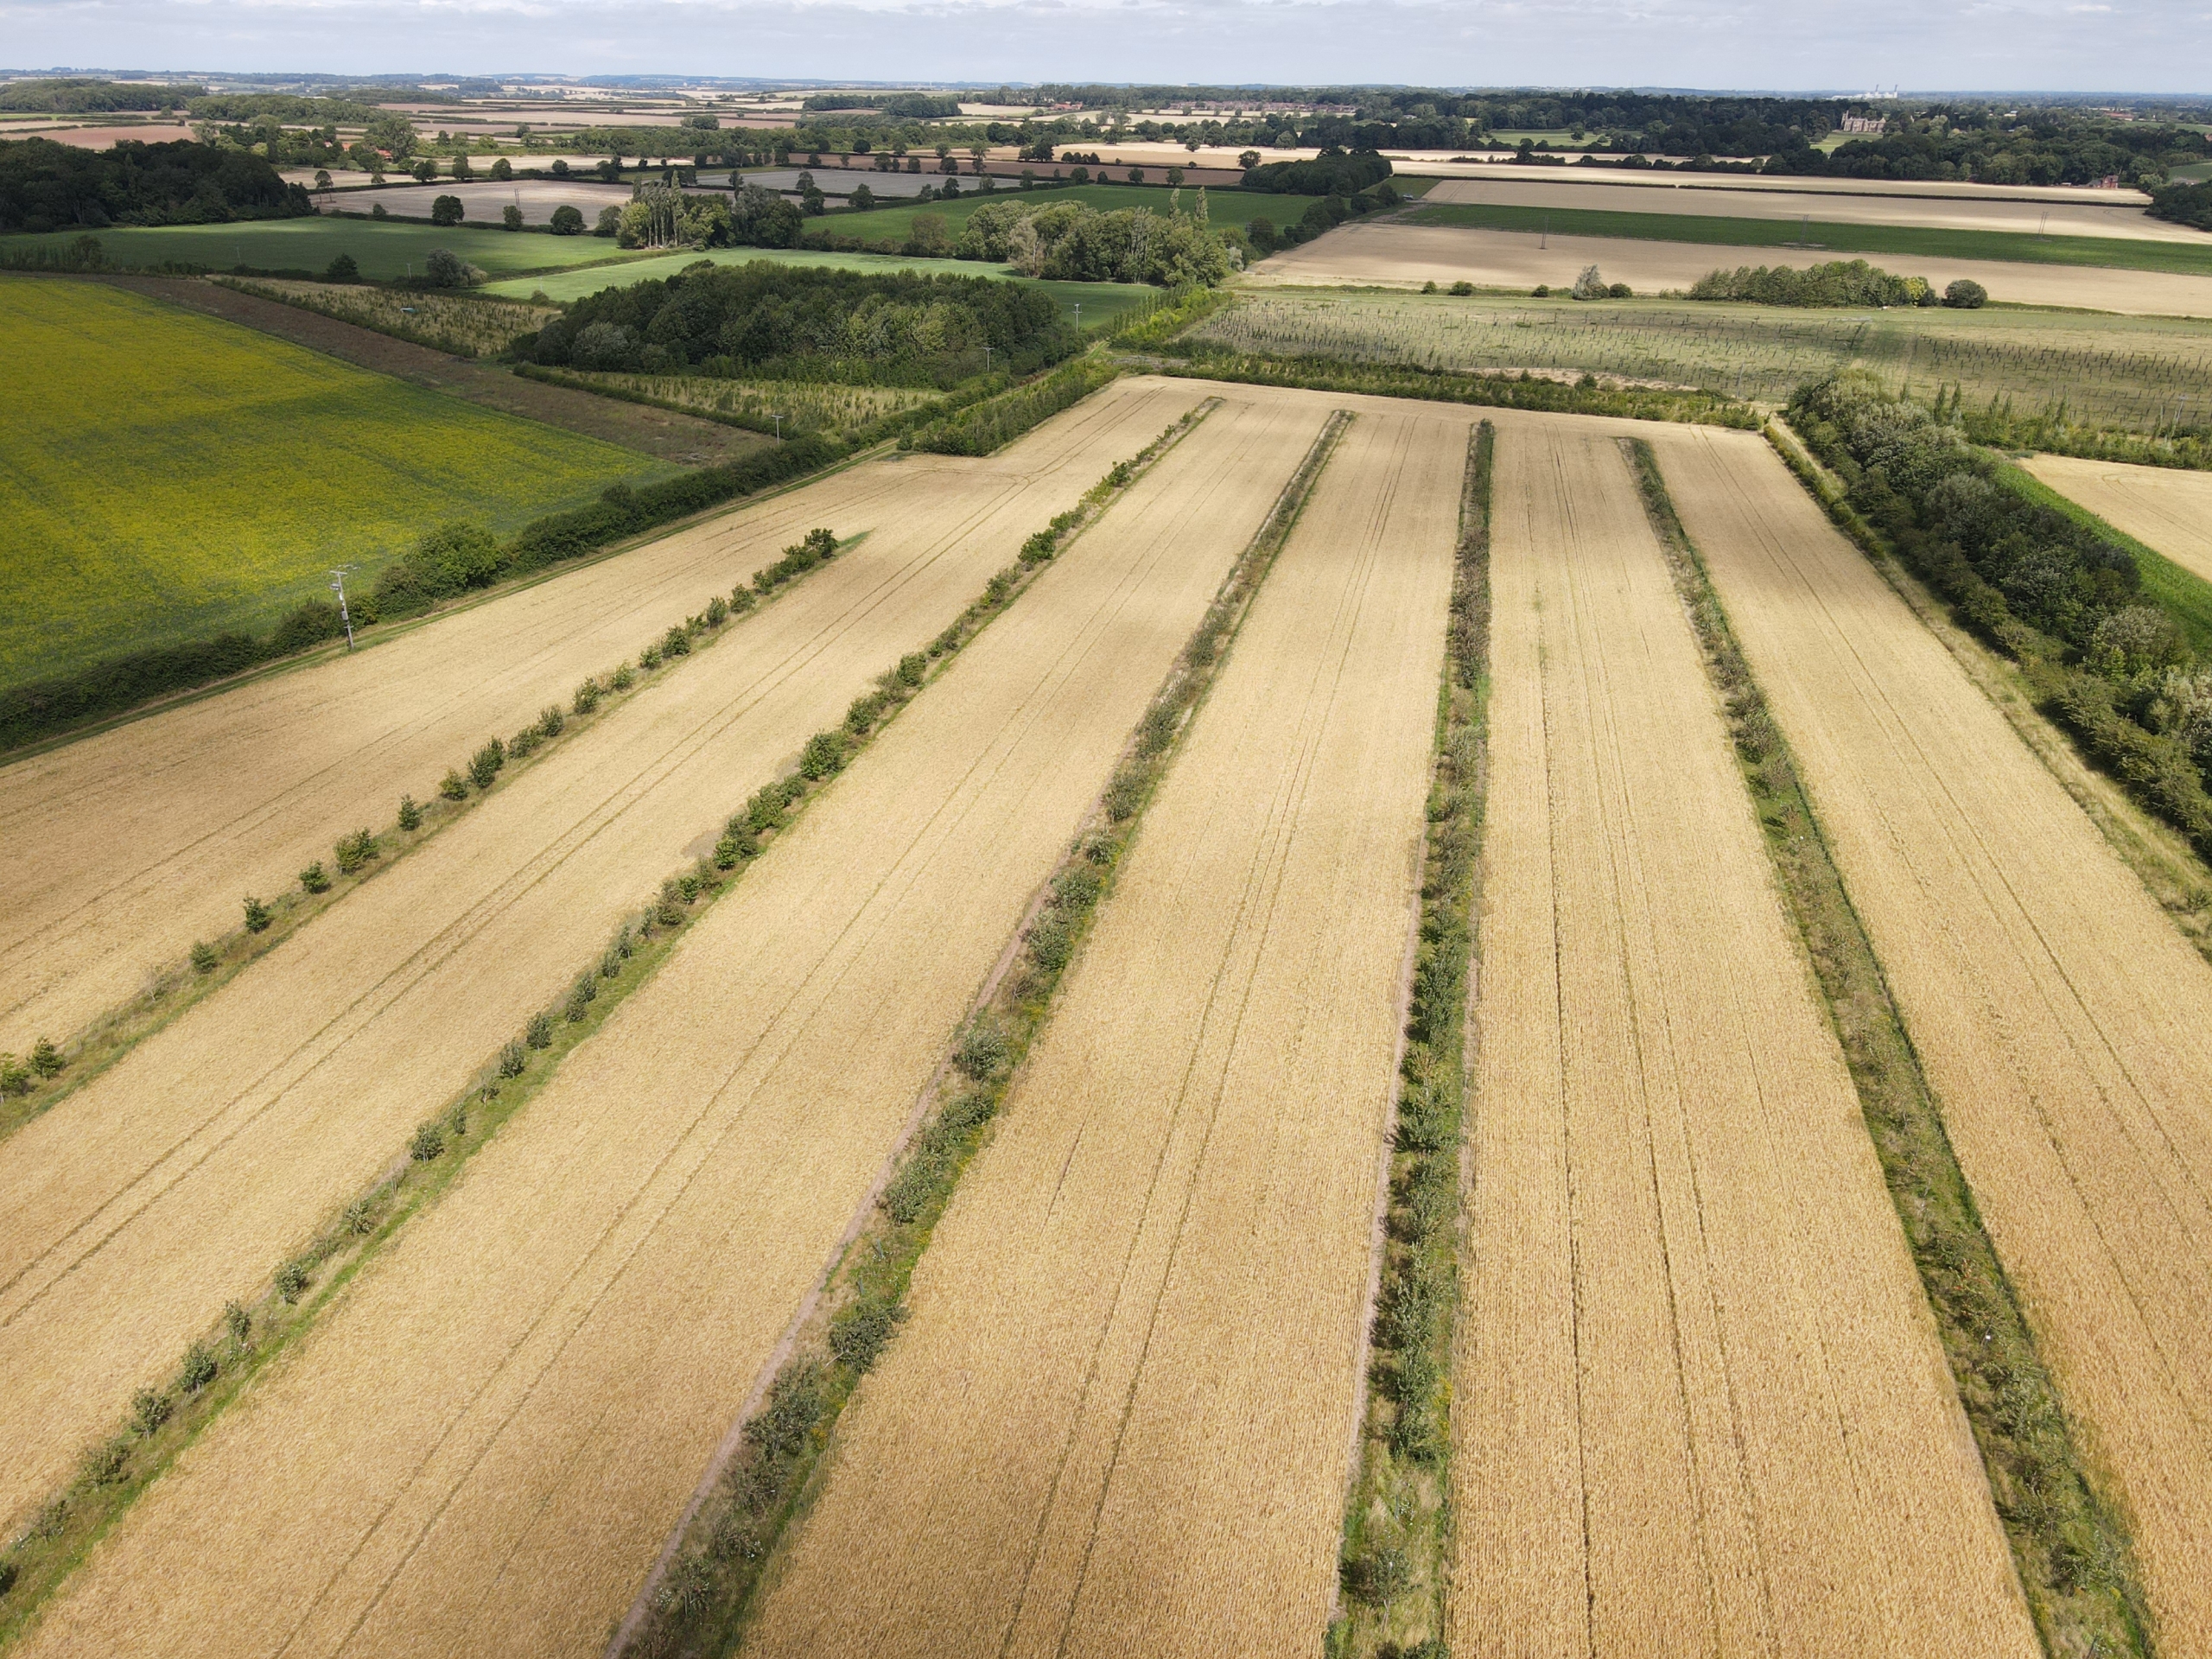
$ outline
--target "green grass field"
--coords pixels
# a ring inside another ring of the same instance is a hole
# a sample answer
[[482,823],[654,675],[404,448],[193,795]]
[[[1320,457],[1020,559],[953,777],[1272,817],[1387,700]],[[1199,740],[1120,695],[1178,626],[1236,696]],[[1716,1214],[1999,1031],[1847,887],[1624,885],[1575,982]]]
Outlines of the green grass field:
[[1200,324],[1192,335],[1243,352],[1408,364],[1433,369],[1568,371],[1699,388],[1778,405],[1799,385],[1846,366],[1866,367],[1924,401],[1940,384],[1958,386],[1973,409],[2006,400],[2023,416],[2063,406],[2073,419],[2140,432],[2158,430],[2184,397],[2198,408],[2212,407],[2212,330],[2196,321],[2012,308],[1824,310],[1653,299],[1590,304],[1486,294],[1463,297],[1353,290],[1268,290],[1249,293]]
[[598,267],[542,276],[509,279],[488,284],[483,292],[524,300],[538,292],[553,301],[566,302],[607,288],[669,276],[703,259],[719,265],[755,262],[873,272],[912,270],[922,274],[990,277],[1019,282],[1053,295],[1065,314],[1073,319],[1077,304],[1084,327],[1105,321],[1156,296],[1158,290],[1140,285],[1044,281],[1018,277],[1006,268],[978,262],[883,255],[741,248],[683,251],[612,267]]
[[[623,254],[610,241],[589,236],[570,237],[319,215],[304,218],[220,225],[108,228],[97,234],[110,263],[130,267],[185,263],[226,271],[240,264],[261,270],[304,270],[318,274],[340,252],[352,254],[365,277],[383,281],[422,272],[429,250],[444,247],[494,276],[572,267],[584,263],[640,257]],[[0,236],[0,256],[42,249],[59,253],[78,233]]]
[[591,498],[611,482],[662,477],[674,469],[629,452],[359,369],[271,337],[88,280],[0,276],[0,359],[10,365],[10,394],[0,404],[0,520],[8,525],[0,574],[0,684],[39,678],[121,652],[236,628],[260,632],[303,598],[322,594],[333,565],[355,564],[361,581],[430,527],[462,518],[502,531]]
[[2031,233],[1828,223],[1757,218],[1729,218],[1481,204],[1434,204],[1411,210],[1408,223],[1633,239],[1687,244],[1832,251],[2139,270],[2190,275],[2212,275],[2212,237],[2201,247],[2186,244],[2069,236],[2037,237]]

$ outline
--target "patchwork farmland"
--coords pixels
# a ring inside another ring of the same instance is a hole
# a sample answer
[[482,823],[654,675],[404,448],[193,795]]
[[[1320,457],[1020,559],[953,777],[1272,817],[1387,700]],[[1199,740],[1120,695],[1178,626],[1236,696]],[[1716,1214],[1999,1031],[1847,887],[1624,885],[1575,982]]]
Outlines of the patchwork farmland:
[[[247,92],[0,77],[0,110],[52,132],[188,132],[165,150],[0,143],[0,327],[28,365],[0,436],[0,499],[30,540],[0,566],[0,1656],[499,1655],[613,1659],[1059,1656],[2212,1657],[2212,516],[2204,131],[2169,105],[1396,91],[509,86]],[[1794,269],[1864,248],[1887,270]],[[320,597],[348,566],[351,633]]]

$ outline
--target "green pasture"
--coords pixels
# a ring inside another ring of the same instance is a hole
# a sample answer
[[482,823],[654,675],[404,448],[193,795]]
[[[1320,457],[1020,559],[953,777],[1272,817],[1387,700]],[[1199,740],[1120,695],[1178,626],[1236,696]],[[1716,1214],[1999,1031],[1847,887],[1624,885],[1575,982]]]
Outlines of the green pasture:
[[[304,270],[319,275],[340,252],[352,254],[364,276],[378,281],[422,274],[428,253],[442,247],[495,276],[571,267],[590,262],[627,259],[609,240],[587,236],[566,237],[459,226],[443,229],[417,223],[315,215],[303,218],[214,225],[108,228],[96,233],[109,263],[132,268],[176,263],[226,270],[242,265],[261,270]],[[0,258],[43,250],[59,255],[81,232],[0,237]]]
[[910,270],[921,274],[995,278],[1018,282],[1052,294],[1071,320],[1078,305],[1084,327],[1110,320],[1157,296],[1158,290],[1141,285],[1035,280],[1019,276],[1005,267],[979,262],[876,254],[737,248],[683,251],[615,266],[601,266],[537,277],[521,277],[493,283],[480,291],[522,300],[541,292],[549,300],[565,302],[607,288],[669,276],[702,260],[726,266],[753,262],[880,273]]
[[1419,207],[1407,216],[1416,224],[1704,245],[1786,249],[1795,252],[1827,251],[2127,269],[2212,276],[2212,237],[2203,245],[2075,236],[2038,237],[2031,233],[1725,217],[1483,204],[1440,204]]
[[333,566],[353,564],[361,580],[432,526],[462,518],[506,531],[541,514],[587,501],[615,480],[644,481],[675,470],[617,448],[369,372],[266,335],[85,279],[0,276],[0,359],[10,365],[10,396],[0,403],[0,520],[9,526],[0,571],[0,685],[46,677],[117,653],[235,629],[262,631],[302,599],[322,594]]
[[1460,296],[1354,289],[1242,290],[1232,305],[1204,320],[1189,337],[1257,354],[1319,357],[1455,371],[1567,371],[1732,394],[1771,405],[1785,402],[1796,386],[1845,367],[1864,368],[1924,402],[1940,385],[1958,387],[1972,409],[2007,404],[2024,417],[2063,408],[2072,420],[2140,432],[2158,430],[2180,405],[2212,407],[2212,327],[2193,321],[2010,307],[1815,309],[1657,299],[1587,302],[1490,293]]

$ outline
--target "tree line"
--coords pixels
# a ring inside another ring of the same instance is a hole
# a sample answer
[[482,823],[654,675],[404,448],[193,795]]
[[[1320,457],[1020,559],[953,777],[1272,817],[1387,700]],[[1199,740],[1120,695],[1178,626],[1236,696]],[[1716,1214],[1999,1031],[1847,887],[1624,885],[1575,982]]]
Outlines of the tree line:
[[306,191],[284,183],[267,161],[247,153],[184,141],[149,144],[127,140],[100,152],[37,138],[0,142],[0,230],[41,232],[74,226],[188,224],[303,216],[315,211]]

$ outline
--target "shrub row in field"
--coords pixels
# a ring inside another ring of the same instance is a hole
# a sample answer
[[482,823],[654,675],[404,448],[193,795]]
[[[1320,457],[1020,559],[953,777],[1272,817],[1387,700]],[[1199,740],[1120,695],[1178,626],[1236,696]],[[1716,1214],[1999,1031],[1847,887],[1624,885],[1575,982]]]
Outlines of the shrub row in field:
[[[896,1335],[912,1272],[959,1177],[1001,1106],[1013,1076],[1045,1021],[1054,990],[1080,943],[1187,718],[1217,671],[1220,654],[1342,424],[1333,423],[1262,533],[1244,555],[1149,706],[1093,817],[1049,880],[1025,928],[1015,959],[953,1036],[931,1109],[899,1158],[857,1245],[830,1287],[818,1327],[806,1333],[746,1425],[739,1453],[722,1471],[645,1606],[645,1621],[631,1646],[646,1654],[727,1650],[768,1558],[848,1397]],[[1021,562],[993,581],[1008,592],[1211,407],[1188,414],[1136,457],[1119,464],[1086,495],[1084,508],[1062,516],[1025,543]]]
[[2144,805],[2182,830],[2201,855],[2212,858],[2212,667],[2196,662],[2183,624],[2145,590],[2132,550],[2020,488],[1996,459],[1974,447],[1941,409],[1932,410],[1891,395],[1867,378],[1842,375],[1801,387],[1789,404],[1790,421],[1845,483],[1846,527],[1878,536],[1952,605],[1967,626],[2022,664],[2043,707]]
[[2090,1488],[2050,1376],[1981,1222],[1886,982],[1818,828],[1786,742],[1745,658],[1699,554],[1681,528],[1649,446],[1638,442],[1631,452],[1640,486],[1715,684],[1780,885],[1831,1014],[1896,1209],[1930,1302],[1950,1370],[1974,1433],[2031,1609],[2051,1653],[2145,1654],[2143,1605],[2121,1521]]
[[1426,841],[1417,955],[1406,1027],[1378,1305],[1370,1336],[1370,1379],[1360,1465],[1348,1501],[1341,1572],[1353,1604],[1332,1628],[1327,1651],[1335,1659],[1389,1649],[1408,1659],[1440,1659],[1448,1539],[1445,1512],[1452,1329],[1458,1295],[1456,1247],[1462,1113],[1466,1083],[1465,1039],[1484,785],[1489,617],[1488,538],[1494,429],[1485,421],[1471,435]]
[[900,448],[930,453],[976,456],[988,454],[1110,382],[1121,371],[1096,357],[1086,357],[1043,378],[959,410],[900,439]]
[[1546,411],[1711,424],[1755,431],[1760,423],[1756,413],[1738,399],[1715,392],[1628,385],[1602,386],[1592,373],[1572,381],[1541,378],[1527,372],[1485,373],[1353,361],[1319,356],[1274,357],[1247,353],[1204,340],[1172,340],[1154,348],[1185,361],[1163,369],[1166,373],[1260,385]]

